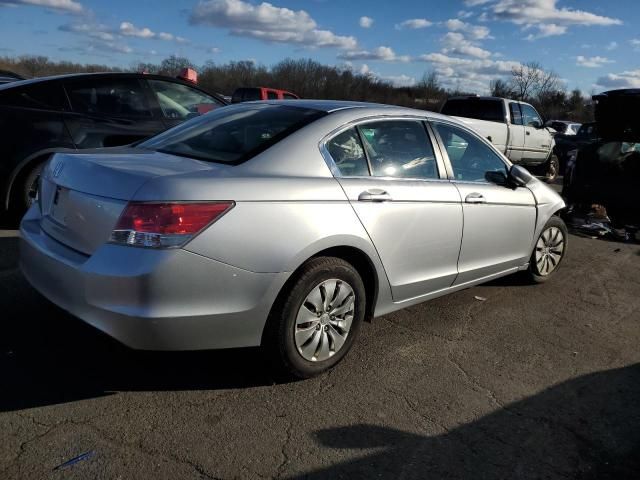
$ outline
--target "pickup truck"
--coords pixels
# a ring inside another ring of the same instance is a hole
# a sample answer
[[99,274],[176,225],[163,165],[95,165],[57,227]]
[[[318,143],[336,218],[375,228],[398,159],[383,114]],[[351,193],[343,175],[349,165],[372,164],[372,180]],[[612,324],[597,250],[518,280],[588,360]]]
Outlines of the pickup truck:
[[549,129],[545,128],[542,119],[533,106],[523,102],[495,97],[464,96],[462,97],[452,97],[446,100],[441,109],[441,113],[455,117],[466,124],[495,145],[512,162],[544,174],[548,181],[554,180],[559,173],[559,162],[553,151],[555,144],[553,134]]

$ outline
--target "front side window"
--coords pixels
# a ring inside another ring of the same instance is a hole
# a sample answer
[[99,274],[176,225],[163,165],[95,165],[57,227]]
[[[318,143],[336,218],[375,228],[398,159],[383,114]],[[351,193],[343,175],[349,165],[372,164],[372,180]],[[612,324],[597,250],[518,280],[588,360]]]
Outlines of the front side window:
[[277,92],[268,90],[270,91],[267,91],[267,99],[272,100],[276,100],[278,99],[278,95]]
[[433,125],[444,143],[453,171],[456,180],[464,181],[483,182],[489,181],[492,172],[501,172],[506,176],[508,172],[506,165],[498,155],[487,145],[470,132],[462,128],[447,124],[434,122]]
[[152,115],[143,90],[139,81],[135,78],[127,79],[91,79],[66,83],[66,89],[74,111],[79,113],[96,114],[120,117],[151,117]]
[[521,104],[521,106],[523,117],[524,125],[534,127],[540,127],[543,123],[540,117],[536,111],[531,105]]
[[520,108],[519,104],[512,102],[509,105],[511,117],[511,123],[514,125],[521,125],[523,124],[521,111]]
[[213,97],[182,84],[150,79],[148,83],[155,94],[163,114],[165,118],[182,120],[188,118],[206,113],[216,108],[223,106],[223,104]]
[[284,105],[250,104],[219,109],[181,124],[141,143],[138,147],[213,162],[237,164],[258,154],[302,127],[327,114],[314,109],[298,108]]
[[439,179],[434,151],[424,124],[420,121],[396,120],[369,122],[358,126],[371,167],[371,172],[373,176],[427,179]]

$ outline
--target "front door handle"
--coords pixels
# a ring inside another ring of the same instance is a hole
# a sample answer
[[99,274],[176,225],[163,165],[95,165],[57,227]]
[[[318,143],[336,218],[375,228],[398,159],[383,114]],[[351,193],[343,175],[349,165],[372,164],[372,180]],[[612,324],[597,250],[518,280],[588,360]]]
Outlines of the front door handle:
[[358,197],[358,201],[378,202],[382,202],[391,201],[392,197],[385,191],[380,189],[372,189],[361,192]]
[[482,194],[476,192],[468,194],[465,198],[465,202],[471,204],[479,204],[486,203],[486,199],[485,198]]
[[530,135],[530,131],[527,130],[526,133],[526,135]]

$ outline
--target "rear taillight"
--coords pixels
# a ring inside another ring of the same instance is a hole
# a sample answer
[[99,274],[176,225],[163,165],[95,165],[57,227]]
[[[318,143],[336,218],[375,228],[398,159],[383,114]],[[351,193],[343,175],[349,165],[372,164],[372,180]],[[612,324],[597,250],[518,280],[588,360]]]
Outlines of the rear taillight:
[[156,248],[177,247],[181,246],[206,227],[218,219],[236,204],[231,201],[221,201],[218,202],[152,203],[142,202],[130,202],[121,215],[111,235],[110,242],[125,245]]

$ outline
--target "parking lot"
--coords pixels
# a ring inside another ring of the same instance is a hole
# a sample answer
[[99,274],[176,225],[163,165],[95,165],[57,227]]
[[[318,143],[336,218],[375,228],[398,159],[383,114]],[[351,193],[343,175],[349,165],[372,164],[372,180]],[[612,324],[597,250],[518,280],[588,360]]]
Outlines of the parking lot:
[[[640,467],[640,301],[640,246],[570,236],[570,251],[560,272],[552,281],[532,287],[513,277],[461,292],[378,319],[364,328],[354,350],[337,369],[316,379],[288,384],[275,384],[258,351],[171,353],[133,352],[53,306],[31,289],[17,268],[17,232],[0,230],[0,379],[0,478],[343,478],[588,478],[636,478]],[[63,468],[56,467],[86,452],[84,459]]]

